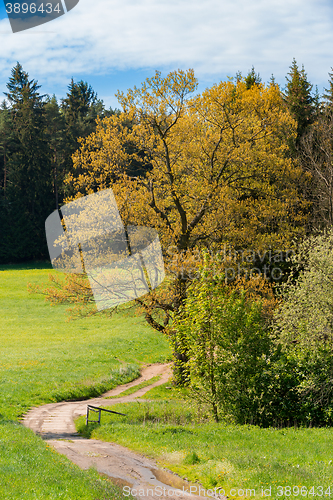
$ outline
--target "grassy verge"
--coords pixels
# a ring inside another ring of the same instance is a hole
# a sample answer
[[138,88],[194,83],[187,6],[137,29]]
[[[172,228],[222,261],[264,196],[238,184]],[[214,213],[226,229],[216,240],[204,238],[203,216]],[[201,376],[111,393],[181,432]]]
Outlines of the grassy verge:
[[83,472],[63,457],[51,451],[41,439],[18,423],[20,418],[30,407],[56,401],[87,398],[95,396],[120,384],[128,382],[138,376],[138,367],[145,363],[164,362],[170,355],[170,349],[165,339],[146,325],[142,318],[132,315],[118,315],[111,318],[103,315],[67,322],[66,305],[53,307],[40,296],[27,294],[27,282],[39,284],[47,281],[50,270],[44,264],[30,265],[0,266],[0,470],[1,497],[10,500],[88,499],[97,500],[118,498],[119,490],[93,472]]
[[156,376],[148,380],[146,380],[141,383],[127,389],[115,396],[110,396],[104,399],[113,399],[133,394],[139,390],[148,386],[159,380],[160,380],[161,376]]
[[67,500],[100,500],[119,499],[123,498],[120,489],[112,485],[110,481],[103,480],[93,469],[85,473],[65,458],[54,451],[45,443],[31,432],[17,423],[0,421],[0,471],[1,497],[7,500],[44,500],[62,499]]
[[261,498],[270,494],[272,498],[316,497],[330,498],[333,494],[333,428],[307,428],[261,429],[255,426],[237,426],[218,424],[208,421],[204,413],[200,413],[187,402],[180,390],[166,389],[167,384],[153,389],[144,396],[148,401],[114,405],[113,409],[130,415],[116,420],[111,416],[105,415],[101,426],[91,426],[87,429],[83,418],[77,420],[77,429],[92,438],[116,442],[137,451],[146,453],[158,460],[160,465],[193,482],[198,482],[206,489],[222,488],[229,498],[240,498],[246,496]]

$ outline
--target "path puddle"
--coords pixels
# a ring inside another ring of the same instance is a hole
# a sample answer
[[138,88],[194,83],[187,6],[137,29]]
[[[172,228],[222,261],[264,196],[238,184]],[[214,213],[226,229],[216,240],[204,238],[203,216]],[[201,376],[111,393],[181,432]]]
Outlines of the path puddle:
[[100,476],[112,481],[114,484],[120,487],[129,486],[132,490],[133,484],[130,483],[123,479],[118,477],[114,477],[108,474],[100,473],[99,474]]
[[180,490],[190,493],[190,492],[194,495],[203,497],[207,497],[209,495],[205,495],[206,490],[198,484],[192,483],[185,480],[169,472],[164,470],[154,469],[150,469],[152,473],[153,473],[157,480],[167,485]]

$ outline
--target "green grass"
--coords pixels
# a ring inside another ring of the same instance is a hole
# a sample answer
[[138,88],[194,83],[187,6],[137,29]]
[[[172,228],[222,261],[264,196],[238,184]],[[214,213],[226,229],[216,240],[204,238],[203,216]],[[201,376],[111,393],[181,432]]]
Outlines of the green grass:
[[156,399],[169,401],[170,400],[184,400],[188,394],[188,389],[181,387],[174,386],[171,382],[169,383],[165,383],[153,388],[143,395],[142,398],[151,400]]
[[[30,406],[67,399],[77,399],[94,396],[119,384],[120,380],[115,383],[112,379],[115,370],[124,365],[139,365],[145,363],[163,362],[170,354],[170,349],[162,335],[149,328],[142,318],[132,315],[116,315],[111,318],[101,315],[68,322],[67,305],[50,306],[41,295],[27,294],[27,282],[38,283],[47,282],[48,271],[41,269],[19,270],[0,270],[0,322],[1,326],[0,341],[0,375],[1,385],[0,400],[1,414],[9,418],[19,418]],[[126,383],[128,377],[123,377],[122,383]]]
[[104,399],[112,399],[130,395],[136,392],[142,388],[144,388],[160,380],[161,376],[156,376],[139,384],[129,388],[123,391],[119,394],[115,396],[110,396]]
[[[261,489],[272,488],[272,498],[289,498],[288,491],[276,488],[288,486],[295,487],[291,494],[292,499],[296,496],[312,498],[320,496],[320,486],[324,486],[326,493],[328,486],[333,496],[333,428],[307,428],[261,429],[255,426],[241,426],[212,423],[204,412],[200,413],[187,399],[183,399],[184,391],[173,389],[166,389],[167,384],[150,390],[144,397],[147,401],[114,405],[113,409],[129,415],[115,420],[111,415],[104,415],[101,426],[91,425],[86,429],[84,418],[80,418],[76,423],[78,430],[91,438],[115,442],[153,457],[164,467],[193,482],[198,482],[208,489],[222,487],[230,498],[243,497],[237,494],[238,490],[254,489],[258,498],[263,496]],[[297,487],[306,486],[307,491],[318,494],[301,495]],[[236,495],[229,494],[236,487]],[[322,498],[331,498],[324,494]]]
[[19,500],[51,500],[55,499],[72,500],[99,500],[120,499],[124,497],[118,488],[112,485],[111,481],[104,481],[93,468],[87,472],[82,471],[63,456],[60,455],[30,431],[17,423],[0,421],[0,473],[1,497],[6,500],[12,499]]
[[[1,497],[7,500],[100,499],[121,498],[120,490],[92,470],[82,471],[19,423],[20,417],[32,406],[65,399],[89,398],[136,377],[141,363],[163,362],[170,358],[170,349],[163,336],[149,328],[140,317],[121,314],[110,318],[103,315],[67,322],[66,305],[52,307],[40,296],[27,294],[27,282],[47,282],[49,269],[42,263],[35,265],[0,266],[0,473]],[[310,487],[330,487],[333,496],[333,429],[262,429],[252,426],[233,426],[211,423],[203,410],[199,411],[187,402],[185,389],[180,390],[165,384],[147,392],[139,402],[115,405],[114,409],[130,415],[125,417],[103,414],[101,426],[90,424],[88,430],[82,417],[76,425],[89,436],[108,441],[114,441],[156,458],[161,465],[192,481],[198,481],[206,488],[223,487],[230,498],[238,498],[230,493],[231,488],[255,489],[258,498],[262,498],[261,487],[272,487],[272,498],[319,498],[321,491]],[[296,495],[297,489],[289,495],[277,495],[277,485],[304,486],[308,488],[308,495]]]
[[30,265],[0,266],[0,449],[0,475],[1,497],[7,500],[67,498],[71,500],[113,498],[115,490],[108,481],[101,481],[94,472],[82,472],[66,459],[48,449],[45,443],[38,437],[18,423],[23,414],[33,406],[64,400],[83,399],[95,396],[120,384],[137,378],[139,364],[161,362],[170,358],[170,349],[164,337],[147,326],[142,318],[132,315],[116,315],[110,318],[102,314],[87,318],[68,322],[65,304],[52,307],[42,296],[28,293],[27,283],[47,283],[50,266],[40,263]]

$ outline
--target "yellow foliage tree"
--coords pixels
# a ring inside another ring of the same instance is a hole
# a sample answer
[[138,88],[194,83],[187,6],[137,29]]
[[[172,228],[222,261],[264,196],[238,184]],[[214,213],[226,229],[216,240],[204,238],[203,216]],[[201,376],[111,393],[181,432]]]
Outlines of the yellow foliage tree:
[[[206,247],[213,251],[218,250],[224,242],[238,248],[252,248],[260,252],[268,248],[289,248],[296,237],[303,234],[307,208],[299,189],[306,180],[302,171],[288,155],[287,139],[296,135],[296,124],[283,104],[280,91],[277,85],[254,84],[250,89],[243,80],[220,82],[199,95],[194,95],[197,85],[193,70],[183,71],[179,70],[162,77],[159,72],[144,82],[142,86],[117,95],[123,111],[107,118],[97,120],[96,131],[81,141],[81,146],[73,156],[74,168],[66,180],[68,189],[72,194],[67,201],[110,187],[113,189],[124,225],[150,226],[158,230],[164,254],[167,278],[161,286],[138,301],[144,309],[147,321],[157,330],[166,332],[170,317],[185,300],[187,290],[201,261],[200,248]],[[133,175],[134,167],[145,174]]]

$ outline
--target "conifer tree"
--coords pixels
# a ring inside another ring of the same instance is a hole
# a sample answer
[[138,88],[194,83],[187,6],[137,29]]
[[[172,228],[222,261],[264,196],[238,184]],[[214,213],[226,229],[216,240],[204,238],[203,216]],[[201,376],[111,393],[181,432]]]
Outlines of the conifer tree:
[[248,74],[246,78],[245,76],[245,81],[247,89],[249,89],[254,85],[258,85],[260,84],[262,80],[261,79],[260,74],[255,72],[254,66],[252,66],[252,68],[250,72]]
[[66,171],[66,130],[64,114],[60,112],[60,107],[54,94],[52,98],[48,97],[45,104],[46,122],[46,128],[45,130],[48,143],[50,150],[50,157],[54,199],[53,208],[59,209],[59,205],[63,202],[64,192],[64,178]]
[[47,252],[44,225],[45,220],[52,208],[52,180],[50,168],[49,149],[45,132],[45,113],[43,96],[38,93],[40,87],[35,80],[30,80],[28,75],[19,63],[13,68],[7,87],[8,91],[5,95],[9,104],[9,110],[13,127],[13,145],[8,161],[8,174],[6,194],[8,198],[9,210],[8,216],[11,228],[10,247],[13,260],[24,260],[46,256]]
[[271,77],[269,83],[271,86],[277,86],[277,84],[274,76],[272,72]]
[[102,101],[98,100],[96,94],[88,83],[82,81],[75,83],[72,77],[68,90],[66,98],[62,99],[61,106],[62,111],[64,114],[66,125],[66,133],[70,143],[70,148],[72,153],[76,150],[79,144],[76,140],[80,137],[85,137],[91,133],[95,127],[95,121],[98,115],[102,115],[104,108]]
[[74,82],[73,77],[68,87],[68,91],[66,97],[61,100],[61,105],[60,110],[64,118],[65,124],[65,128],[64,135],[66,139],[64,144],[65,150],[65,172],[70,173],[73,167],[72,158],[73,153],[78,149],[80,145],[79,138],[85,138],[95,130],[96,126],[96,120],[98,116],[103,117],[109,114],[105,110],[103,101],[98,99],[97,95],[89,84],[82,81]]
[[0,196],[5,199],[8,181],[8,160],[13,142],[13,126],[9,109],[7,104],[4,99],[0,107],[0,170],[1,174],[0,187]]
[[333,68],[331,68],[332,72],[329,72],[329,87],[328,89],[324,88],[325,92],[323,95],[324,100],[326,101],[326,105],[327,107],[332,109],[333,107]]
[[297,123],[297,128],[296,147],[298,147],[300,140],[308,126],[315,120],[315,112],[314,99],[311,94],[312,88],[313,87],[309,82],[303,66],[301,70],[299,70],[296,60],[294,58],[287,77],[286,76],[287,83],[284,96],[286,104],[293,117]]

